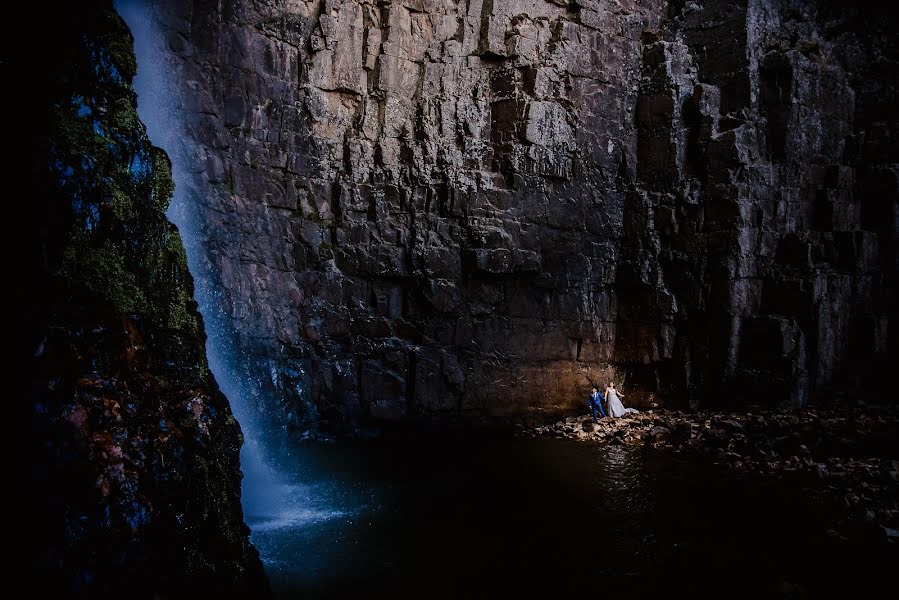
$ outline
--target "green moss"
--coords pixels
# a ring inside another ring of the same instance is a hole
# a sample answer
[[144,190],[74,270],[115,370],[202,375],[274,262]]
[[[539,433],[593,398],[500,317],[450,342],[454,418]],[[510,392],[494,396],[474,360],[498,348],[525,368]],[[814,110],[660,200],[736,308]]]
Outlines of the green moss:
[[232,182],[228,181],[226,182],[218,182],[213,184],[213,186],[219,189],[227,192],[230,194],[235,194],[235,188]]
[[[40,294],[52,331],[45,340],[52,360],[39,364],[66,383],[50,389],[40,374],[36,388],[50,400],[34,401],[42,410],[41,431],[51,432],[42,448],[41,484],[50,503],[44,511],[60,536],[53,544],[62,550],[47,561],[46,571],[78,583],[83,595],[125,587],[140,591],[149,574],[153,590],[164,596],[179,596],[183,583],[198,584],[208,593],[237,592],[237,586],[262,593],[266,589],[261,568],[241,525],[238,461],[240,430],[209,372],[204,353],[204,335],[181,237],[165,214],[175,188],[167,155],[151,144],[136,112],[135,95],[130,82],[136,71],[130,35],[108,0],[100,3],[69,3],[50,13],[57,24],[42,76],[47,80],[40,99],[40,155],[35,165],[44,170],[36,180],[36,201],[42,202]],[[108,465],[107,457],[70,449],[71,426],[55,412],[75,402],[90,413],[91,432],[109,436],[124,447],[128,484],[100,494],[94,483]],[[113,420],[92,394],[70,395],[82,371],[103,381],[103,397],[115,398],[122,410]],[[71,516],[78,521],[78,542],[73,545],[61,524]],[[134,508],[145,507],[153,526],[132,526]],[[203,398],[203,425],[185,404],[194,397]]]
[[800,52],[806,55],[820,55],[820,45],[816,42],[808,40],[804,40],[797,43],[796,49]]
[[114,11],[99,9],[93,19],[98,31],[81,38],[82,48],[72,48],[74,65],[91,64],[91,69],[71,69],[77,76],[63,76],[62,94],[56,104],[52,136],[56,160],[51,164],[51,173],[71,207],[70,237],[60,253],[61,263],[56,270],[58,287],[85,307],[136,315],[150,326],[150,331],[166,331],[159,339],[167,344],[173,335],[192,339],[202,334],[192,297],[192,288],[180,235],[164,216],[175,188],[167,154],[151,145],[137,115],[135,97],[130,82],[136,70],[130,35]]
[[313,206],[309,215],[305,215],[306,220],[308,220],[321,226],[325,225],[325,222],[317,208],[318,207]]
[[[177,426],[185,433],[194,434],[198,427],[197,421],[193,414],[185,411],[185,412],[178,416],[176,422]],[[195,459],[197,465],[203,462],[201,457],[198,456]]]
[[78,229],[72,233],[72,240],[64,251],[61,275],[75,291],[92,296],[100,296],[120,314],[129,314],[135,312],[144,302],[143,292],[138,284],[134,273],[129,271],[121,254],[111,241],[105,239],[100,245],[91,244],[88,236]]

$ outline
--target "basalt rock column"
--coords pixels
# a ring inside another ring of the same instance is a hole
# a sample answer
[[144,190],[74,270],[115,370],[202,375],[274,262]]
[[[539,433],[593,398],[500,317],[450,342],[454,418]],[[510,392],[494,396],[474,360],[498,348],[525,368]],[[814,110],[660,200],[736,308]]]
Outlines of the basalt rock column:
[[607,378],[609,362],[625,368],[635,400],[652,392],[671,404],[737,405],[748,401],[797,405],[856,384],[870,366],[887,362],[895,275],[895,176],[889,105],[894,52],[884,27],[857,10],[838,13],[827,4],[782,1],[722,2],[411,1],[328,0],[323,2],[161,3],[159,12],[186,116],[184,142],[196,158],[192,185],[208,269],[223,291],[219,304],[235,325],[234,342],[273,422],[298,424],[309,416],[333,424],[418,415],[509,416],[561,412],[581,405],[588,385]]
[[846,10],[826,3],[769,2],[712,2],[674,7],[662,30],[646,36],[638,112],[638,190],[629,195],[625,210],[626,239],[619,268],[619,315],[616,357],[644,370],[670,396],[697,405],[734,407],[745,403],[802,406],[813,398],[832,399],[835,392],[884,399],[886,365],[896,358],[895,340],[889,347],[890,327],[895,328],[896,268],[896,145],[884,141],[897,127],[889,108],[896,83],[896,47],[884,23],[858,8]]
[[[221,301],[236,321],[236,343],[243,345],[276,398],[292,398],[297,381],[321,414],[334,420],[401,417],[413,413],[507,416],[579,405],[584,387],[599,379],[613,350],[615,269],[626,186],[634,184],[637,144],[634,116],[640,73],[642,31],[659,27],[663,4],[597,3],[590,7],[548,2],[355,2],[233,4],[219,10],[198,4],[188,11],[161,10],[190,116],[185,141],[196,146],[198,207],[207,222],[206,255],[226,294]],[[294,399],[287,411],[303,405]]]

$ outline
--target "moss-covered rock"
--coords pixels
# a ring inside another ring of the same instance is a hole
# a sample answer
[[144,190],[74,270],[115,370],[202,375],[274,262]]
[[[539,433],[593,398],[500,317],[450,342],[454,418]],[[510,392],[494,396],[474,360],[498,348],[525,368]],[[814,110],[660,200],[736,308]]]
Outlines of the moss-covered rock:
[[27,323],[34,356],[30,403],[34,434],[32,474],[35,506],[41,516],[37,557],[38,585],[58,594],[91,596],[170,597],[195,592],[259,595],[268,589],[259,558],[249,541],[240,503],[240,430],[207,367],[204,351],[205,338],[180,237],[165,215],[174,187],[166,153],[152,146],[136,113],[136,98],[130,84],[136,69],[130,33],[109,2],[57,6],[40,19],[50,34],[42,53],[53,59],[33,65],[42,78],[37,101],[31,108],[35,116],[34,196],[38,278],[33,299],[35,318]]

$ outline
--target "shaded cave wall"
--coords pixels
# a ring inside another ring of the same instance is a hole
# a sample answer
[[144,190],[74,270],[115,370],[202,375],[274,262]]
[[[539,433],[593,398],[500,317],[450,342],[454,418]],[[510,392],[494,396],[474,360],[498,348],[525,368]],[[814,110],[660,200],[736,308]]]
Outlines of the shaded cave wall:
[[625,212],[624,260],[619,266],[619,304],[626,316],[619,321],[616,357],[635,363],[651,363],[658,382],[691,405],[734,407],[750,402],[802,406],[809,402],[859,398],[888,400],[886,374],[896,358],[896,114],[897,54],[892,22],[870,6],[820,2],[675,3],[662,31],[647,34],[637,120],[639,143],[636,190],[628,196]]
[[802,405],[841,393],[876,395],[883,367],[895,358],[896,240],[895,48],[889,20],[862,5],[774,0],[723,2],[513,0],[277,1],[261,2],[156,2],[157,13],[184,117],[184,145],[195,158],[191,187],[208,272],[221,286],[220,308],[234,322],[234,345],[270,419],[302,427],[426,415],[476,417],[548,416],[580,407],[588,387],[623,372],[636,403],[657,399],[671,406]]
[[173,188],[168,157],[150,143],[137,115],[131,83],[136,67],[130,32],[108,2],[41,6],[42,15],[30,14],[46,36],[40,54],[19,53],[6,66],[29,95],[16,114],[27,124],[30,155],[23,179],[31,236],[25,245],[30,278],[26,278],[22,345],[28,353],[24,382],[30,438],[27,448],[27,491],[31,577],[30,588],[59,597],[180,597],[197,592],[266,594],[267,586],[257,552],[250,544],[240,505],[240,429],[206,365],[203,324],[193,300],[193,286],[178,232],[164,216]]

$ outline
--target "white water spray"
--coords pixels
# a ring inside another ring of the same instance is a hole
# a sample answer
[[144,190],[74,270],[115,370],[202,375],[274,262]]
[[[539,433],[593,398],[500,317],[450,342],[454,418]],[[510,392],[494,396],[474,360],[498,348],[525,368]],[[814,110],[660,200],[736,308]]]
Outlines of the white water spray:
[[200,228],[193,215],[187,182],[191,176],[185,167],[197,162],[186,147],[178,96],[171,70],[163,48],[164,38],[147,3],[139,0],[119,0],[115,4],[119,13],[127,23],[134,38],[134,48],[139,67],[133,85],[138,97],[138,112],[152,142],[166,151],[171,161],[175,192],[166,216],[179,228],[186,251],[189,269],[193,276],[196,300],[204,321],[207,336],[206,353],[209,366],[221,390],[229,400],[233,412],[241,427],[245,441],[241,451],[241,465],[244,473],[243,488],[243,502],[247,511],[255,513],[271,494],[278,481],[266,458],[256,409],[249,404],[252,397],[233,368],[234,358],[226,356],[229,345],[226,318],[219,305],[218,290],[212,289],[209,265],[200,246]]
[[115,7],[132,32],[138,69],[133,85],[138,97],[138,112],[152,142],[166,151],[171,161],[175,192],[167,216],[180,230],[195,288],[194,296],[203,317],[207,336],[206,351],[209,366],[241,427],[244,437],[240,460],[244,476],[242,487],[242,503],[252,530],[256,532],[326,520],[342,514],[323,504],[329,494],[321,494],[318,487],[295,483],[278,471],[266,445],[261,413],[254,404],[259,393],[246,368],[248,361],[234,353],[233,335],[221,307],[221,292],[211,283],[216,280],[203,248],[202,227],[195,210],[196,199],[191,197],[192,166],[200,162],[193,148],[188,144],[176,81],[176,71],[164,47],[165,39],[150,2],[138,0],[116,0]]

